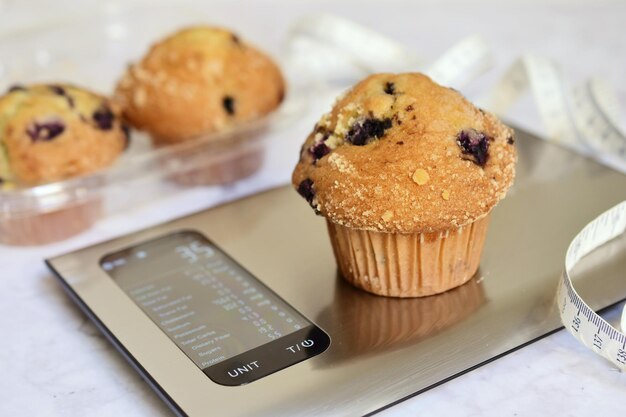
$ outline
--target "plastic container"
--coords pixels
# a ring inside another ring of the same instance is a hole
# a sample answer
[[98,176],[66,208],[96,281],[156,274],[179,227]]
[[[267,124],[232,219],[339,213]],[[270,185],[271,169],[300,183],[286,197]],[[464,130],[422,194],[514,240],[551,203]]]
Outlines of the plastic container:
[[[273,134],[295,120],[303,110],[303,102],[294,100],[298,95],[289,90],[284,102],[279,109],[264,118],[238,127],[230,131],[196,138],[177,145],[155,148],[147,134],[133,130],[130,148],[108,169],[90,175],[28,188],[0,190],[0,243],[18,245],[43,244],[65,239],[86,229],[102,217],[166,194],[170,195],[191,185],[224,184],[252,175],[261,167],[265,148]],[[228,23],[213,21],[208,13],[187,7],[136,5],[131,7],[94,13],[90,16],[3,36],[0,40],[0,90],[6,90],[12,83],[28,84],[36,82],[68,82],[110,95],[129,62],[137,61],[155,41],[184,26],[201,23],[223,25]],[[239,31],[244,38],[265,49],[253,34]],[[285,66],[277,59],[285,75]],[[268,51],[276,57],[276,51]]]

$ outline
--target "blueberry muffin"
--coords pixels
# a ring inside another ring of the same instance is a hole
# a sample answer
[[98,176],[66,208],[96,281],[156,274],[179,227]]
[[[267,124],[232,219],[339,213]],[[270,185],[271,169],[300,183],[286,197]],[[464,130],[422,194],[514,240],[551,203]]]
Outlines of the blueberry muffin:
[[513,131],[492,115],[474,106],[455,90],[440,86],[421,73],[372,75],[355,86],[343,97],[338,99],[331,112],[323,116],[305,142],[292,178],[295,187],[317,213],[325,217],[338,266],[344,278],[358,287],[375,294],[399,297],[415,297],[439,293],[467,282],[477,270],[491,210],[504,197],[514,178],[516,155]]
[[133,126],[148,131],[157,143],[176,143],[209,133],[222,131],[239,124],[257,119],[276,109],[283,99],[285,86],[281,72],[273,60],[228,30],[213,27],[199,26],[184,29],[154,44],[140,62],[130,66],[117,86],[116,97],[122,105],[124,115]]
[[189,141],[221,132],[230,132],[222,143],[203,144],[190,158],[185,159],[185,171],[176,173],[171,179],[184,184],[225,184],[251,175],[262,166],[263,150],[259,140],[263,128],[241,130],[241,127],[261,118],[276,109],[284,98],[285,85],[281,72],[273,60],[228,30],[204,26],[185,28],[153,45],[139,63],[131,65],[116,87],[116,99],[121,104],[125,118],[135,127],[150,132],[155,145],[165,145]]
[[0,177],[4,183],[12,183],[18,186],[30,186],[64,179],[90,173],[108,166],[114,162],[127,145],[127,132],[111,103],[108,99],[83,89],[68,85],[35,85],[27,87],[17,86],[11,88],[7,94],[0,98]]
[[[128,144],[128,133],[115,108],[106,98],[75,86],[58,84],[43,85],[13,86],[0,100],[0,181],[3,190],[20,189],[88,174],[111,165]],[[48,203],[45,208],[46,212],[4,220],[0,223],[0,240],[10,243],[42,243],[61,239],[82,230],[95,220],[97,216],[94,210],[100,203],[92,202],[88,206],[80,205],[67,209],[55,209]]]

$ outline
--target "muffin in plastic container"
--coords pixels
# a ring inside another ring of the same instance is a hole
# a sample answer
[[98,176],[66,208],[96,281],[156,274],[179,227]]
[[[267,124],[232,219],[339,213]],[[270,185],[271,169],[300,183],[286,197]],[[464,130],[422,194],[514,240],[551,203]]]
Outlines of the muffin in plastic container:
[[138,129],[147,131],[158,148],[191,141],[216,140],[214,147],[225,155],[219,163],[208,159],[194,164],[199,168],[179,172],[172,178],[184,184],[225,184],[253,175],[263,163],[263,147],[248,146],[257,136],[266,133],[264,123],[282,102],[285,94],[285,83],[281,72],[272,59],[229,30],[207,26],[195,26],[182,29],[153,44],[145,56],[137,63],[130,66],[117,85],[115,95],[127,120]]
[[101,199],[91,191],[97,184],[98,180],[95,176],[81,186],[73,189],[59,183],[96,172],[113,164],[128,145],[128,133],[115,107],[107,98],[75,86],[60,84],[38,84],[26,86],[13,86],[0,100],[0,175],[2,191],[0,222],[0,242],[18,245],[43,244],[67,238],[89,227],[101,214]]
[[[285,126],[299,118],[303,108],[303,95],[293,92],[283,104],[284,80],[272,60],[228,31],[211,28],[212,34],[198,36],[217,46],[218,54],[230,55],[240,63],[264,61],[269,71],[255,79],[273,79],[266,85],[259,83],[251,85],[237,78],[246,72],[233,72],[229,78],[232,82],[215,80],[221,88],[199,89],[210,108],[187,112],[181,102],[166,95],[177,88],[171,82],[160,85],[162,112],[150,112],[155,120],[163,119],[163,126],[168,124],[167,112],[173,109],[178,121],[169,125],[174,130],[133,130],[129,147],[115,162],[94,172],[86,171],[62,177],[49,176],[40,181],[13,181],[4,173],[0,173],[0,243],[17,244],[43,244],[75,235],[103,217],[126,212],[140,205],[186,191],[188,185],[228,184],[253,174],[262,166],[267,145],[282,146],[280,134]],[[195,28],[205,11],[177,5],[155,7],[147,4],[124,4],[114,10],[94,10],[92,14],[66,20],[63,25],[34,27],[26,31],[4,34],[0,39],[0,89],[6,91],[16,84],[40,84],[55,80],[62,80],[101,92],[114,92],[126,73],[132,82],[137,65],[128,66],[129,62],[135,62],[157,41],[184,28]],[[124,95],[120,89],[111,102],[112,108],[122,103]],[[239,52],[231,54],[238,42],[250,59],[244,59]],[[62,106],[69,106],[69,100],[60,94],[56,97]],[[132,99],[141,102],[143,90],[138,88]],[[237,27],[237,19],[222,22]],[[259,38],[260,33],[249,33],[253,39]],[[170,74],[174,79],[184,70]],[[85,113],[85,119],[90,121],[91,115]],[[0,151],[0,167],[4,154]],[[261,97],[253,100],[248,94]],[[184,46],[187,51],[196,48]]]

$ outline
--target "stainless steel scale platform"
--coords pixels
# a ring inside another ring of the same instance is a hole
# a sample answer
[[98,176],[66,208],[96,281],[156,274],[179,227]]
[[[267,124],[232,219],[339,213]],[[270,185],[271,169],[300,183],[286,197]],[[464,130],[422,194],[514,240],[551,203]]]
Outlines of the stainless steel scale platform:
[[[362,415],[372,413],[449,380],[558,330],[561,325],[553,302],[568,243],[587,222],[626,197],[626,176],[518,130],[519,159],[516,183],[505,200],[494,210],[480,269],[475,278],[466,285],[441,295],[419,299],[392,299],[372,296],[344,284],[337,272],[324,223],[290,187],[279,188],[188,216],[153,228],[48,260],[66,290],[177,415],[195,416]],[[100,266],[103,256],[183,229],[201,232],[300,313],[330,336],[330,347],[319,354],[242,386],[225,386],[214,382],[163,332]],[[626,267],[624,237],[609,248],[592,255],[580,266],[575,285],[587,302],[596,310],[626,299],[626,282],[620,274]]]

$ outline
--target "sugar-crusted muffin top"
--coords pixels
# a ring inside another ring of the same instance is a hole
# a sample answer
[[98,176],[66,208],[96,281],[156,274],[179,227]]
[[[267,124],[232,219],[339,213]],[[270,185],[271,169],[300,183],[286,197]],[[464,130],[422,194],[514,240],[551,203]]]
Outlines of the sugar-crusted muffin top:
[[278,67],[271,58],[228,30],[216,27],[198,26],[183,29],[155,43],[140,61],[131,65],[117,85],[115,97],[121,105],[125,116],[134,126],[148,131],[161,142],[178,142],[203,134],[223,130],[239,123],[256,119],[274,110],[283,100],[285,89],[283,77]]
[[417,233],[437,231],[460,227],[486,215],[504,196],[514,180],[516,155],[513,130],[503,124],[494,116],[474,106],[455,90],[440,86],[424,75],[417,73],[400,74],[377,74],[366,78],[337,100],[331,112],[323,116],[305,142],[292,177],[294,186],[316,211],[331,221],[351,228],[399,233]]
[[104,97],[81,88],[64,84],[41,84],[28,86],[14,86],[4,95],[0,97],[0,184],[32,185],[59,180],[91,172],[110,165],[127,146],[128,132],[119,117],[119,110]]

